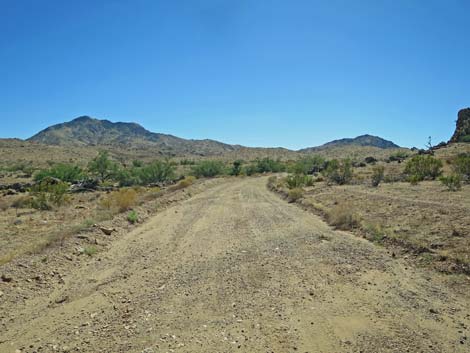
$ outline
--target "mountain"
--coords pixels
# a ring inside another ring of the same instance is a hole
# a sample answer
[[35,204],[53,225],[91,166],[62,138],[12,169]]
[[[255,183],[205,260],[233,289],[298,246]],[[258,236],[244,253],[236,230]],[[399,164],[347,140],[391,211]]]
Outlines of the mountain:
[[451,142],[470,142],[470,107],[465,109],[461,109],[458,113],[458,118],[456,124],[456,128],[454,133],[450,141]]
[[68,146],[104,146],[123,147],[135,149],[156,149],[160,154],[179,155],[191,154],[200,155],[218,155],[237,150],[240,146],[226,144],[212,140],[190,140],[177,137],[170,135],[150,132],[140,125],[135,123],[116,122],[116,123],[106,120],[95,119],[87,116],[81,116],[71,121],[51,126],[45,129],[28,139],[28,141],[49,145]]
[[374,147],[382,149],[398,148],[401,147],[391,141],[383,139],[383,138],[366,134],[353,138],[347,138],[335,140],[329,142],[317,147],[312,147],[303,149],[298,152],[311,152],[339,147],[357,146],[368,147]]

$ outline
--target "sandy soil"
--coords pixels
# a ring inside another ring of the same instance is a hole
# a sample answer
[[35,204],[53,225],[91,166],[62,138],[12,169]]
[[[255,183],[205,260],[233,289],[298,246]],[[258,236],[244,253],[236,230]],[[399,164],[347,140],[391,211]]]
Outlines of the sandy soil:
[[21,301],[12,293],[26,286],[16,280],[0,282],[4,300],[0,297],[0,352],[198,352],[469,352],[470,300],[468,293],[451,291],[438,273],[410,267],[403,259],[395,258],[382,248],[347,233],[334,231],[314,215],[284,201],[266,188],[266,177],[229,180],[168,208],[114,242],[99,256],[79,265],[71,261],[65,276],[34,293],[25,293]]

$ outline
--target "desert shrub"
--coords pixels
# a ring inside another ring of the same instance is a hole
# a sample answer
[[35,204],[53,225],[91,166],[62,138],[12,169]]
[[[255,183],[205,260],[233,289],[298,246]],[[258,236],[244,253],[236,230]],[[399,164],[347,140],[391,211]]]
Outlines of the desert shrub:
[[372,185],[373,187],[377,187],[382,181],[384,178],[384,166],[375,166],[373,169],[372,178],[371,176]]
[[256,161],[256,167],[257,173],[280,172],[285,171],[285,165],[279,160],[275,160],[268,158],[264,158]]
[[194,165],[197,163],[193,160],[187,159],[183,159],[179,161],[180,165]]
[[83,171],[80,167],[76,165],[66,164],[58,164],[48,169],[42,170],[36,173],[34,177],[35,181],[40,181],[47,177],[51,177],[56,178],[65,182],[73,183],[81,180],[85,176]]
[[85,254],[91,257],[92,256],[97,253],[98,250],[97,249],[95,246],[91,245],[92,246],[88,246],[83,249],[83,254]]
[[302,198],[303,194],[303,189],[299,188],[294,188],[288,191],[288,202],[294,202]]
[[461,189],[461,184],[462,178],[461,174],[451,174],[453,175],[445,176],[441,176],[439,180],[440,180],[443,185],[446,186],[449,191],[456,191],[460,189]]
[[137,192],[133,189],[120,189],[122,190],[112,192],[105,198],[100,202],[101,207],[108,209],[116,209],[120,212],[126,211],[136,204],[137,200]]
[[410,181],[417,182],[427,179],[431,179],[433,180],[441,174],[443,165],[442,161],[437,159],[430,155],[417,155],[408,160],[405,167],[404,174],[407,175]]
[[44,210],[48,210],[52,209],[53,205],[60,206],[67,201],[67,193],[70,186],[66,183],[50,177],[45,177],[44,179],[37,183],[31,188],[30,192],[32,197],[30,200],[30,206],[37,209]]
[[163,161],[157,160],[135,171],[140,184],[145,185],[173,180],[175,177],[175,170],[176,166],[171,161],[167,160]]
[[326,161],[323,157],[316,155],[308,156],[301,159],[295,162],[295,163],[291,168],[291,172],[298,174],[312,174],[320,172],[324,170],[326,165]]
[[10,165],[4,168],[5,171],[12,172],[21,172],[25,174],[25,176],[29,177],[33,175],[35,169],[34,168],[31,163],[24,162],[20,162],[12,165]]
[[288,175],[285,179],[285,181],[289,189],[302,188],[300,187],[307,186],[311,186],[315,183],[312,177],[307,175],[299,174],[290,174],[292,175]]
[[161,183],[174,180],[175,176],[175,169],[176,167],[174,163],[168,160],[163,161],[157,160],[146,165],[139,163],[129,168],[119,168],[114,174],[113,178],[118,181],[120,186],[148,185],[157,183]]
[[352,164],[350,159],[346,159],[342,160],[332,159],[334,160],[328,161],[326,168],[323,173],[329,181],[341,185],[349,183],[352,179],[353,175],[353,169]]
[[462,178],[468,181],[470,181],[470,153],[462,153],[464,154],[459,154],[453,161],[453,169],[456,174],[461,174]]
[[345,230],[351,230],[360,226],[360,217],[353,211],[353,207],[351,205],[342,203],[336,206],[331,209],[327,214],[327,218],[329,223],[334,226],[338,229]]
[[232,168],[230,172],[230,175],[236,176],[240,175],[242,171],[242,167],[243,161],[241,160],[237,160],[233,162]]
[[105,181],[111,179],[117,173],[118,169],[118,165],[110,159],[107,151],[100,151],[98,155],[94,159],[89,162],[88,166],[88,170],[93,174],[100,178],[101,181]]
[[223,162],[215,160],[205,160],[207,161],[203,161],[192,167],[192,171],[193,175],[199,178],[202,177],[214,177],[220,175],[224,173],[224,166]]
[[258,173],[257,168],[258,167],[254,164],[249,164],[242,169],[244,174],[248,176],[251,176],[257,173]]
[[137,211],[133,210],[127,215],[127,219],[130,223],[134,224],[137,223],[138,219]]

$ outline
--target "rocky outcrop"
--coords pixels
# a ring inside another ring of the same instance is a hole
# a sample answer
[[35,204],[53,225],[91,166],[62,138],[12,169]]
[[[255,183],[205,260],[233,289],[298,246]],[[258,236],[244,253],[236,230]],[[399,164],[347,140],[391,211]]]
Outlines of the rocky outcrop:
[[470,143],[470,108],[459,110],[458,115],[458,119],[457,119],[455,132],[449,142],[466,142]]

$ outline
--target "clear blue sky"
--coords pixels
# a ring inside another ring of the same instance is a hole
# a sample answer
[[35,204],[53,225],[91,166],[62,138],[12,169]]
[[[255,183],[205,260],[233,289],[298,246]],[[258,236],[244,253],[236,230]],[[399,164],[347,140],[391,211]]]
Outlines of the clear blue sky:
[[470,106],[470,0],[444,0],[324,0],[191,0],[92,0],[69,1],[59,0],[0,0],[0,137],[28,137],[47,126],[85,115],[117,121],[135,121],[152,131],[168,133],[187,138],[209,138],[252,146],[280,146],[295,148],[317,145],[332,139],[368,133],[382,136],[402,145],[422,147],[430,134],[435,142],[448,139],[452,133],[458,109]]

